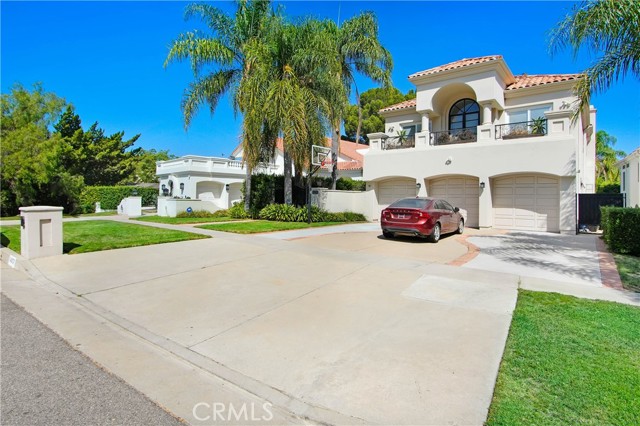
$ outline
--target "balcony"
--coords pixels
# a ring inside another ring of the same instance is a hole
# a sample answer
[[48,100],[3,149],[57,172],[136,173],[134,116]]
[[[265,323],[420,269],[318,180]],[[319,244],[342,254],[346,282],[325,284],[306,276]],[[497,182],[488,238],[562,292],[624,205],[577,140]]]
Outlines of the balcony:
[[[164,161],[156,162],[156,175],[181,174],[191,174],[195,173],[208,174],[216,173],[228,175],[234,175],[243,176],[246,174],[246,170],[241,161],[217,157],[185,156],[180,158]],[[256,168],[256,172],[272,174],[277,172],[278,166],[272,163],[262,163]]]
[[385,140],[382,144],[382,150],[390,150],[411,148],[415,147],[415,135],[410,135],[403,138],[397,137],[392,137]]
[[547,124],[547,119],[543,118],[539,118],[532,121],[514,123],[497,125],[495,127],[495,138],[504,140],[529,137],[546,136],[548,127]]
[[468,128],[464,128],[452,130],[433,132],[430,135],[430,145],[435,146],[477,142],[477,127],[470,127]]

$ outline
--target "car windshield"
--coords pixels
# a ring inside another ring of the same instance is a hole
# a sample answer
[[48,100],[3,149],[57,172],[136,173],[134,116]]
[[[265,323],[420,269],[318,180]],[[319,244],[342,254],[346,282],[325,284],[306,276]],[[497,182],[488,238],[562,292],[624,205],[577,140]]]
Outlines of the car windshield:
[[393,208],[411,208],[424,209],[428,205],[431,200],[430,199],[410,198],[405,198],[395,202],[388,207]]

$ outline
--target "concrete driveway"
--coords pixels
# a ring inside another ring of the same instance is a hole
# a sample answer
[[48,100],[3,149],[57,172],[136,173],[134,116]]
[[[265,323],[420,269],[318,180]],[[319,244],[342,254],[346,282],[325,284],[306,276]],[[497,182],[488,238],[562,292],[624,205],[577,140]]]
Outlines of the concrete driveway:
[[482,424],[485,419],[517,295],[517,276],[443,265],[467,251],[453,236],[432,244],[411,240],[384,240],[377,231],[325,234],[290,241],[261,236],[242,236],[218,233],[211,239],[41,259],[31,262],[39,281],[31,285],[26,281],[3,281],[3,291],[88,355],[165,407],[194,424],[229,424],[194,412],[196,404],[232,401],[273,404],[274,416],[266,423],[393,424]]
[[511,232],[507,234],[469,237],[468,241],[480,249],[479,255],[463,266],[470,268],[517,274],[521,276],[598,287],[602,286],[599,259],[599,254],[596,244],[598,236],[594,235],[564,235],[545,233],[523,232]]

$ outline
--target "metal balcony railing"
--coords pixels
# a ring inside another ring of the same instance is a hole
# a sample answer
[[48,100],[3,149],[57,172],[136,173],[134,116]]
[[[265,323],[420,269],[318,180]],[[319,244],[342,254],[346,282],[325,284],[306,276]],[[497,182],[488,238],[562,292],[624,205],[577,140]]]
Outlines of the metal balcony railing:
[[397,137],[391,137],[382,142],[382,149],[385,150],[402,149],[411,148],[415,147],[415,135],[409,135],[402,139]]
[[496,125],[495,128],[495,138],[507,140],[508,139],[543,136],[547,134],[547,119],[541,119],[543,118],[530,121]]
[[477,127],[470,127],[466,128],[445,131],[433,132],[430,135],[430,145],[444,145],[466,143],[477,142]]

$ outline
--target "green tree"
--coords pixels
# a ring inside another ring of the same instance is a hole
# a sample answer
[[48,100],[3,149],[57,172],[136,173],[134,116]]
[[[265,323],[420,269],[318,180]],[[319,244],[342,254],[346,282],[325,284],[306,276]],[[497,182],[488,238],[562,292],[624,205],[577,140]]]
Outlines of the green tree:
[[133,156],[135,165],[135,169],[133,173],[130,177],[130,183],[136,184],[139,183],[154,183],[158,181],[156,174],[156,162],[177,158],[167,150],[156,151],[155,149],[145,150],[141,148],[134,151]]
[[619,192],[620,179],[619,170],[616,165],[617,161],[625,156],[625,152],[614,148],[617,139],[603,130],[599,130],[596,135],[596,182],[597,192],[603,192],[606,187],[614,187],[617,185]]
[[[326,33],[332,35],[328,41],[332,44],[338,71],[334,77],[344,85],[344,96],[340,99],[333,99],[331,103],[332,111],[331,115],[332,135],[332,157],[333,163],[332,176],[332,189],[335,189],[337,177],[337,158],[339,151],[340,127],[345,110],[348,105],[348,100],[352,87],[355,87],[356,105],[360,105],[359,93],[355,84],[355,75],[358,73],[386,86],[391,84],[392,59],[390,53],[383,47],[378,38],[378,24],[375,15],[371,12],[365,12],[347,20],[340,26],[329,20],[332,28]],[[356,140],[359,139],[360,132],[356,131]]]
[[2,215],[16,214],[18,206],[27,206],[37,204],[51,204],[63,206],[68,213],[76,210],[83,182],[81,177],[72,175],[63,165],[63,154],[66,150],[64,140],[50,130],[67,103],[53,93],[45,92],[41,84],[35,84],[31,91],[16,83],[9,94],[3,94],[1,100],[2,117],[0,123],[0,136],[2,140],[0,147],[0,154],[2,165],[0,176],[2,192]]
[[[395,87],[387,88],[375,88],[367,90],[360,95],[360,108],[356,105],[350,105],[346,110],[344,121],[345,132],[348,139],[357,143],[362,142],[368,143],[367,134],[377,132],[383,132],[385,123],[383,118],[378,113],[378,111],[388,106],[415,98],[415,93],[412,89],[404,95]],[[361,134],[359,142],[356,138],[359,121],[361,124]],[[361,111],[361,121],[360,116],[359,111]]]
[[[186,6],[185,19],[198,15],[208,27],[210,35],[197,31],[180,34],[172,44],[165,62],[165,66],[174,61],[189,60],[195,79],[185,91],[181,106],[184,118],[185,128],[188,128],[193,118],[201,106],[208,105],[212,115],[221,98],[228,93],[231,97],[234,110],[245,115],[252,112],[238,99],[238,91],[243,87],[248,71],[245,52],[249,44],[264,37],[273,16],[269,0],[237,0],[234,17],[227,15],[218,8],[202,3],[196,3]],[[247,170],[247,181],[245,197],[245,210],[249,211],[250,203],[251,173],[262,158],[264,141],[262,137],[247,138],[254,132],[243,131],[242,144],[244,153],[243,157]],[[202,72],[206,66],[208,72]]]
[[580,101],[575,110],[574,119],[588,107],[591,94],[606,91],[617,79],[623,79],[629,73],[633,74],[636,78],[640,78],[640,32],[637,28],[640,24],[640,2],[636,0],[587,0],[574,7],[572,14],[566,16],[551,33],[550,48],[553,53],[569,46],[576,56],[581,47],[586,47],[598,55],[599,59],[590,67],[585,70],[585,78],[579,80],[575,87],[575,92]]

